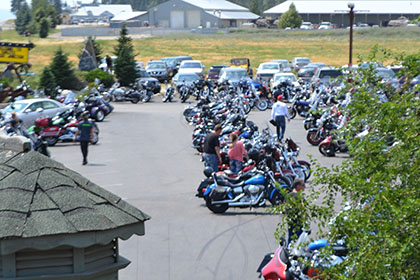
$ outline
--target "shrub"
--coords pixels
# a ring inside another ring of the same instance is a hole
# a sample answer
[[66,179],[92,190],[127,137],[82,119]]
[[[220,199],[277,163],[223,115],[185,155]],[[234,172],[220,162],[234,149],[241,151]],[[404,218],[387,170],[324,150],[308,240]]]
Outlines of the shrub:
[[55,97],[56,93],[55,87],[56,89],[56,84],[54,76],[49,67],[45,67],[42,72],[39,84],[42,89],[44,89],[44,93],[48,96]]
[[39,37],[42,38],[46,38],[48,36],[49,28],[49,23],[48,19],[44,18],[41,19],[39,34]]
[[96,78],[100,80],[104,85],[106,87],[111,87],[114,82],[114,75],[111,74],[107,72],[105,72],[100,69],[96,69],[89,72],[85,75],[85,79],[90,83],[95,81]]

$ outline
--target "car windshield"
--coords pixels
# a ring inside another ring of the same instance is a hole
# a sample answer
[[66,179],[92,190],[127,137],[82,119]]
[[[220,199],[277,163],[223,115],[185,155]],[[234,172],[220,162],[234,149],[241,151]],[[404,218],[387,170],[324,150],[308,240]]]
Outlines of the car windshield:
[[201,68],[201,64],[197,62],[187,62],[183,64],[180,68]]
[[261,69],[264,70],[278,70],[279,68],[279,64],[263,64]]
[[164,61],[169,65],[175,64],[174,63],[176,59],[174,58],[163,58],[160,60]]
[[3,113],[16,112],[21,112],[26,107],[28,103],[24,102],[18,102],[20,103],[16,103],[10,104],[10,105],[3,109]]
[[248,77],[248,75],[247,71],[226,71],[223,75],[225,79],[230,80],[240,80]]
[[284,81],[289,80],[293,82],[295,82],[297,80],[295,76],[293,75],[277,75],[279,76],[275,76],[275,80],[276,82],[280,82]]
[[247,59],[232,59],[231,61],[231,65],[246,65],[248,64]]
[[319,78],[323,78],[327,77],[332,78],[336,78],[342,75],[343,75],[341,71],[339,70],[324,70],[320,72],[319,77]]
[[281,64],[283,68],[288,68],[289,66],[289,65],[288,61],[283,61],[278,63]]
[[308,63],[311,61],[309,59],[303,58],[301,59],[297,59],[297,62],[300,63]]
[[147,65],[148,69],[161,69],[165,68],[165,64],[163,63],[151,63]]
[[175,80],[178,80],[180,82],[184,81],[189,82],[191,82],[199,79],[200,78],[196,75],[189,74],[187,75],[178,75],[178,78]]
[[376,69],[376,74],[377,76],[382,78],[383,79],[392,79],[395,75],[395,74],[392,70],[388,69]]

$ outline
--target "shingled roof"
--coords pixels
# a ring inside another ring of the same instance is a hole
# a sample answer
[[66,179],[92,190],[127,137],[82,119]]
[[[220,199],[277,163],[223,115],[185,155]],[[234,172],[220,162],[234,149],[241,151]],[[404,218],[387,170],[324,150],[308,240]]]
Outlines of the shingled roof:
[[[134,234],[144,234],[144,222],[151,217],[126,202],[119,197],[107,191],[59,163],[35,151],[21,152],[9,150],[0,150],[0,225],[0,240],[19,238],[23,239],[66,234],[75,234],[89,232],[100,232],[122,228],[128,226],[141,224],[143,232],[119,232],[125,239]],[[122,236],[113,236],[113,238]]]

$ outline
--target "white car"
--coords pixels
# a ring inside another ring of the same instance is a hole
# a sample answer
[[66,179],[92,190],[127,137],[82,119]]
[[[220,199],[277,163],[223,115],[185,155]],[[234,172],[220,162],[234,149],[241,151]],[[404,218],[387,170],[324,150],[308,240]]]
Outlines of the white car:
[[2,110],[2,114],[6,119],[10,117],[12,112],[15,112],[18,118],[22,121],[24,126],[28,128],[34,124],[36,119],[44,117],[54,117],[58,113],[60,113],[69,109],[69,107],[65,106],[61,103],[55,100],[43,98],[41,99],[27,99],[14,102],[10,104]]
[[204,71],[205,67],[202,65],[201,61],[195,60],[185,60],[187,61],[182,61],[182,62],[179,67],[178,72],[179,73],[194,73],[201,77],[204,77]]
[[280,64],[282,68],[282,72],[292,72],[292,69],[291,69],[289,61],[286,59],[273,59],[275,60],[271,60],[271,62],[275,62]]
[[312,23],[310,22],[302,22],[301,27],[300,25],[300,29],[307,30],[313,29]]
[[293,73],[279,73],[275,75],[274,76],[271,82],[272,89],[273,89],[281,83],[288,80],[289,81],[293,84],[294,87],[299,88],[300,86],[300,85],[296,77]]
[[332,24],[329,22],[322,22],[319,27],[318,29],[321,30],[325,30],[332,29]]
[[282,65],[276,62],[266,62],[260,64],[257,70],[257,77],[264,80],[270,80],[275,74],[283,72],[282,71]]
[[[97,67],[99,68],[103,71],[107,71],[106,57],[104,57],[103,59],[102,57],[101,64]],[[114,63],[117,57],[115,56],[111,56],[112,62],[114,66]]]

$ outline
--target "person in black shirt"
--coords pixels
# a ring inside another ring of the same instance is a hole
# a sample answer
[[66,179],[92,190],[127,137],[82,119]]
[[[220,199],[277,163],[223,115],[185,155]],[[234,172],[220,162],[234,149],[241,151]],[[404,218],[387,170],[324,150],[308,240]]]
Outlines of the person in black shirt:
[[220,152],[220,148],[219,137],[222,131],[222,128],[220,124],[217,124],[214,129],[214,132],[207,135],[205,140],[203,149],[204,151],[203,157],[205,165],[211,167],[215,172],[218,171],[218,164],[223,162],[222,161]]
[[[302,231],[302,227],[304,226],[304,222],[302,218],[302,216],[300,212],[302,210],[295,208],[289,208],[287,211],[288,216],[292,218],[291,219],[288,225],[288,245],[294,239],[296,239],[301,235]],[[288,195],[287,199],[291,200],[292,199],[298,199],[299,192],[303,191],[305,188],[305,181],[299,178],[296,178],[293,183],[292,188],[293,188],[292,192]]]
[[112,63],[113,65],[112,58],[107,54],[106,53],[106,58],[107,70],[110,73],[112,73]]
[[78,129],[74,137],[74,141],[76,141],[78,135],[80,134],[80,140],[79,138],[82,153],[83,157],[83,163],[81,164],[85,165],[87,164],[88,146],[88,145],[91,140],[92,136],[93,125],[88,119],[88,114],[89,113],[86,112],[82,113],[82,120],[78,125]]

